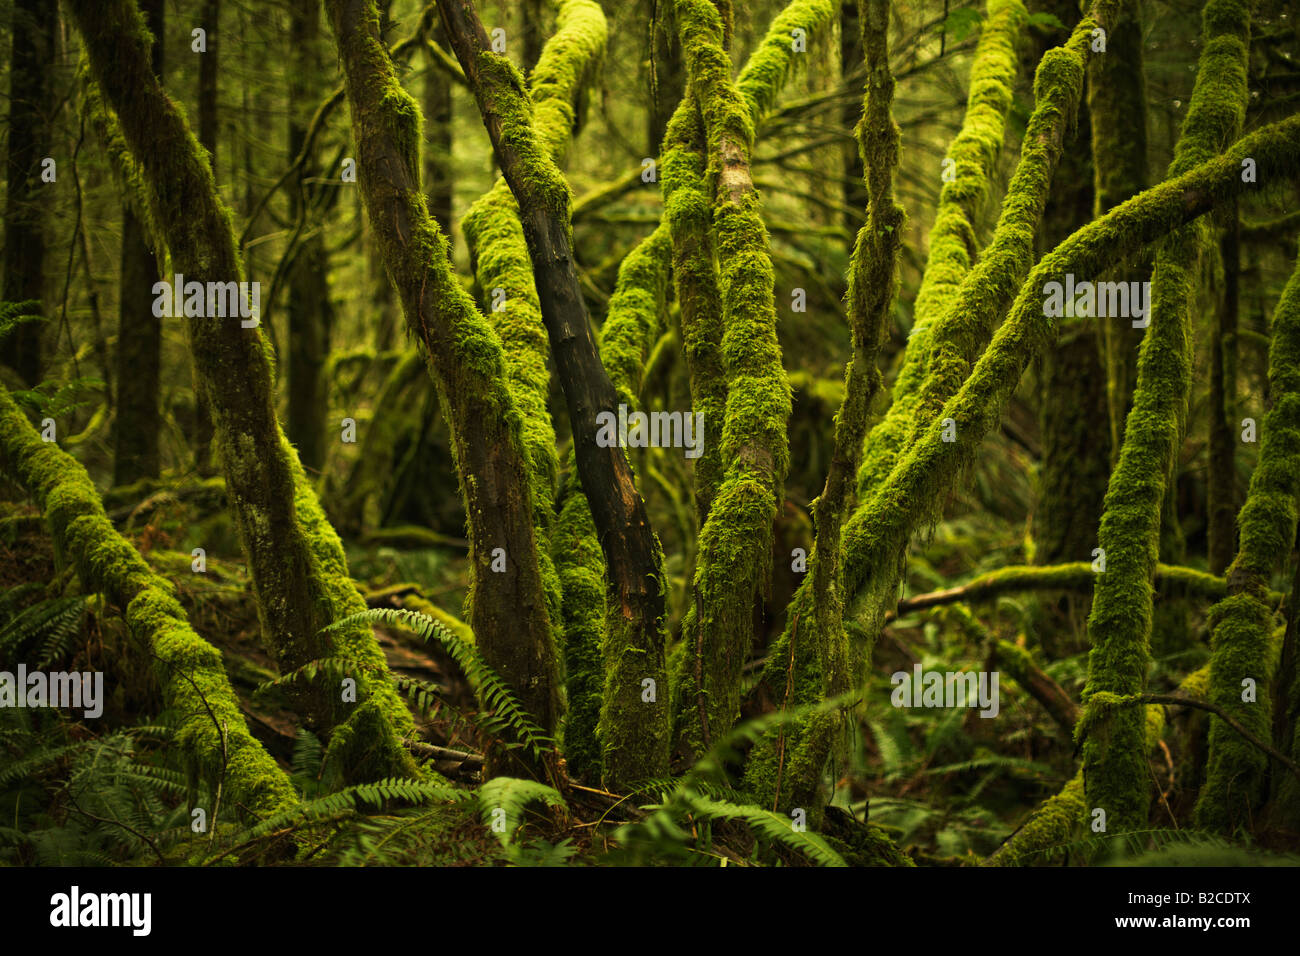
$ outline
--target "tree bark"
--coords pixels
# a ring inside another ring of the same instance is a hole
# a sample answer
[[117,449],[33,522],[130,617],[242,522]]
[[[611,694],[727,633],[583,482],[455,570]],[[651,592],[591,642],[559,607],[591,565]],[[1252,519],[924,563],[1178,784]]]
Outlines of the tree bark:
[[[8,128],[7,185],[5,223],[3,300],[11,302],[44,300],[45,234],[46,209],[43,200],[42,161],[50,155],[58,14],[45,0],[15,0],[13,7]],[[8,335],[4,359],[30,388],[40,383],[43,371],[42,344],[43,322],[22,323]]]
[[[571,250],[568,186],[547,153],[541,137],[534,134],[519,77],[504,58],[490,53],[490,41],[469,0],[438,0],[446,34],[463,67],[478,104],[504,176],[518,204],[543,317],[570,418],[578,471],[601,541],[610,593],[607,629],[627,635],[628,651],[641,659],[641,676],[656,680],[656,688],[667,688],[664,659],[662,555],[622,447],[601,447],[596,438],[601,429],[597,417],[602,411],[616,413],[618,397],[596,349]],[[612,749],[619,766],[606,768],[606,777],[621,782],[660,775],[667,769],[668,700],[656,691],[654,702],[646,700],[639,680],[606,687],[605,730],[617,728],[623,744]]]
[[[147,293],[162,273],[144,225],[134,206],[135,197],[129,195],[123,203],[123,234],[121,250],[117,368],[118,391],[114,427],[114,485],[126,485],[143,478],[158,478],[160,465],[158,443],[161,424],[159,402],[162,320],[154,315]],[[164,0],[144,0],[140,5],[153,39],[151,52],[153,69],[161,84],[163,75]]]
[[[419,183],[419,111],[414,100],[401,89],[379,31],[378,14],[370,0],[329,0],[326,8],[338,42],[358,150],[358,179],[370,222],[413,334],[421,341],[448,420],[466,508],[472,561],[469,620],[486,661],[515,691],[523,705],[543,729],[554,730],[559,716],[558,673],[537,557],[528,472],[520,433],[521,423],[508,391],[501,343],[450,270],[445,237],[430,216]],[[513,767],[499,755],[488,754],[488,775]]]
[[[297,449],[304,467],[318,472],[325,459],[329,397],[323,375],[328,358],[332,318],[329,282],[329,259],[321,231],[314,231],[303,240],[288,274],[288,437]],[[289,37],[293,60],[289,81],[288,161],[292,163],[301,151],[305,140],[307,119],[330,85],[324,79],[320,48],[320,6],[317,0],[291,0]],[[308,217],[320,187],[308,187],[307,180],[321,174],[311,156],[298,169],[290,192],[290,217],[296,221]]]

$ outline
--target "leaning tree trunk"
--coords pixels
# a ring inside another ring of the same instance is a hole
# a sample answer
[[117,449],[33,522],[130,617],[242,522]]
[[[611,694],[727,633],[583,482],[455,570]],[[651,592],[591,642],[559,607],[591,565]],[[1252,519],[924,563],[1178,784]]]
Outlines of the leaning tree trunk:
[[120,608],[131,632],[146,648],[167,708],[180,717],[174,739],[189,766],[215,789],[225,787],[229,804],[261,817],[291,809],[298,797],[286,774],[248,731],[240,702],[228,680],[220,651],[194,632],[175,594],[175,586],[155,573],[136,550],[114,528],[85,469],[55,443],[43,441],[4,388],[0,386],[0,469],[24,488],[44,514],[59,552],[70,559],[87,590],[99,591]]

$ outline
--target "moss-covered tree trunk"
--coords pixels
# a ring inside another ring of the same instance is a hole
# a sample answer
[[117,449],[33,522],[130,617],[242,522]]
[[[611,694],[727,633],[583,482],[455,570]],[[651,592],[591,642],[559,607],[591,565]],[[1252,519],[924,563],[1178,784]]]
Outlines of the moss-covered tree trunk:
[[[773,273],[768,238],[749,168],[756,114],[731,77],[731,61],[725,51],[726,23],[714,6],[702,0],[678,0],[676,7],[679,32],[692,90],[701,110],[707,146],[707,177],[712,189],[712,227],[719,264],[719,288],[723,324],[720,359],[729,386],[720,449],[724,472],[699,537],[699,561],[695,576],[694,633],[686,636],[695,660],[694,702],[683,731],[689,749],[698,753],[728,732],[739,714],[741,671],[753,644],[754,604],[770,585],[772,531],[789,462],[787,423],[790,412],[790,392],[777,339]],[[781,59],[772,58],[773,67],[784,72]]]
[[[10,60],[6,205],[5,210],[3,300],[13,302],[44,299],[45,233],[49,198],[57,187],[43,182],[43,160],[50,155],[53,125],[56,39],[59,13],[44,0],[14,0],[12,16],[12,56]],[[4,343],[5,361],[29,387],[40,383],[42,376],[42,322],[26,322],[11,330]]]
[[[378,11],[370,0],[330,0],[326,9],[337,38],[358,152],[358,179],[369,220],[411,330],[423,346],[450,429],[467,518],[472,560],[469,620],[485,659],[513,688],[523,705],[544,729],[555,730],[560,708],[557,662],[538,559],[527,456],[522,441],[520,416],[509,391],[501,340],[450,271],[445,237],[430,216],[420,184],[419,151],[421,116],[415,100],[401,88],[380,31]],[[488,763],[489,774],[512,765],[496,756]]]
[[[228,298],[226,308],[217,309],[212,294],[185,323],[198,380],[209,401],[229,497],[252,576],[264,637],[283,673],[334,656],[357,687],[350,701],[331,669],[293,685],[299,710],[330,740],[328,756],[346,779],[414,773],[415,765],[400,743],[414,732],[412,718],[393,688],[382,654],[368,626],[338,631],[332,639],[320,632],[328,624],[365,606],[347,571],[341,543],[327,522],[274,415],[269,348],[259,327],[247,327]],[[87,49],[94,76],[118,115],[125,139],[148,187],[155,221],[159,223],[176,271],[189,282],[239,283],[243,277],[228,210],[220,203],[207,156],[152,71],[143,20],[130,0],[77,0],[70,5]]]
[[[1137,830],[1146,826],[1149,792],[1142,712],[1129,708],[1114,710],[1105,705],[1112,695],[1127,696],[1143,692],[1146,682],[1152,621],[1152,580],[1160,548],[1161,528],[1168,487],[1180,447],[1191,375],[1190,304],[1194,289],[1195,261],[1204,243],[1202,226],[1182,228],[1159,244],[1151,284],[1149,324],[1139,355],[1137,382],[1119,459],[1111,478],[1098,543],[1105,553],[1105,571],[1099,575],[1088,629],[1092,646],[1085,694],[1088,735],[1082,742],[1085,793],[1090,808],[1104,810],[1109,833]],[[1203,13],[1203,45],[1193,95],[1169,171],[1172,178],[1215,156],[1238,136],[1247,100],[1246,75],[1249,10],[1240,0],[1210,0]]]
[[[666,687],[662,554],[620,443],[601,442],[600,413],[617,414],[617,394],[599,357],[579,284],[571,246],[568,185],[552,160],[553,124],[531,113],[521,80],[508,59],[494,52],[473,5],[465,0],[438,0],[446,32],[470,83],[505,179],[515,199],[533,269],[538,301],[569,415],[577,467],[605,557],[608,595],[606,621],[606,681],[600,730],[607,782],[621,786],[643,777],[660,776],[667,768],[669,715]],[[561,10],[562,30],[572,30],[571,46],[604,40],[604,18],[597,4],[571,1]],[[582,67],[577,56],[564,61],[557,57],[550,67],[556,70],[555,83]],[[533,73],[539,79],[551,50]]]
[[[163,335],[162,320],[154,314],[150,297],[146,293],[158,279],[161,269],[142,218],[146,211],[134,208],[136,197],[128,194],[123,203],[121,256],[120,263],[116,415],[114,423],[114,484],[125,485],[143,478],[159,477],[159,435],[161,422],[159,401],[161,347]],[[141,8],[152,36],[152,66],[161,83],[164,67],[163,31],[165,21],[163,0],[143,0]]]
[[[1271,706],[1290,709],[1288,700],[1270,700],[1273,658],[1274,607],[1267,597],[1272,576],[1285,565],[1295,542],[1300,491],[1300,266],[1298,262],[1273,315],[1269,356],[1269,390],[1272,407],[1262,421],[1260,454],[1238,522],[1242,542],[1228,573],[1228,596],[1211,609],[1210,700],[1262,740],[1271,734]],[[1231,834],[1256,822],[1269,764],[1265,756],[1217,717],[1210,717],[1206,778],[1194,813],[1198,825]],[[1278,785],[1279,821],[1299,822],[1300,790],[1293,775],[1282,773]]]

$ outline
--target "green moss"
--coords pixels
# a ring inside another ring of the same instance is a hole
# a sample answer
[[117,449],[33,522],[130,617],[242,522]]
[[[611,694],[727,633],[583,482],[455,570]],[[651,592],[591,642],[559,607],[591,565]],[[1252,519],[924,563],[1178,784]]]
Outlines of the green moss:
[[[676,5],[679,33],[693,93],[701,109],[708,157],[707,179],[715,185],[712,230],[720,270],[718,287],[723,327],[719,355],[728,386],[720,449],[724,472],[699,537],[699,559],[695,576],[696,614],[688,616],[684,634],[700,683],[692,694],[683,694],[679,722],[684,738],[680,750],[697,753],[714,738],[727,732],[739,713],[739,676],[752,639],[754,601],[768,584],[772,527],[789,461],[786,425],[790,411],[790,390],[781,362],[773,297],[774,278],[766,231],[748,170],[754,123],[747,103],[730,77],[730,62],[721,43],[722,24],[714,6],[702,0],[681,0]],[[683,335],[689,349],[692,339],[684,320]]]
[[1035,259],[1034,242],[1068,130],[1072,127],[1083,89],[1084,69],[1095,20],[1086,17],[1077,25],[1067,45],[1048,50],[1037,68],[1034,85],[1035,104],[1023,138],[1020,158],[1007,190],[993,238],[977,264],[962,277],[959,285],[938,308],[930,331],[930,348],[925,377],[910,408],[912,421],[909,445],[922,432],[964,380]]
[[55,444],[42,441],[5,389],[0,386],[0,469],[25,488],[46,516],[59,551],[73,561],[84,584],[125,609],[125,618],[133,634],[147,647],[168,709],[181,716],[174,740],[195,774],[207,781],[214,791],[220,781],[231,798],[229,806],[243,806],[258,817],[290,809],[298,797],[286,775],[247,730],[240,704],[228,680],[219,651],[194,633],[176,597],[173,585],[153,572],[135,549],[115,531],[84,468]]
[[[413,757],[400,745],[403,740],[416,738],[415,722],[391,679],[383,653],[368,624],[333,630],[332,654],[356,666],[357,704],[343,711],[342,725],[353,725],[360,719],[369,730],[363,735],[350,735],[349,739],[360,740],[361,750],[351,750],[330,738],[327,756],[341,758],[342,780],[351,783],[392,776],[395,769],[405,776],[419,776]],[[294,450],[285,442],[285,452],[294,469],[296,515],[308,543],[325,605],[321,611],[327,624],[366,610],[367,604],[349,574],[341,540],[326,517]]]
[[762,41],[749,58],[736,81],[738,91],[745,101],[749,113],[756,124],[773,108],[780,92],[793,69],[811,53],[795,51],[792,40],[795,29],[802,29],[810,42],[815,33],[829,25],[837,13],[836,4],[828,0],[795,0],[782,9],[772,21]]
[[[1093,808],[1085,794],[1085,772],[1081,769],[1060,792],[1042,803],[983,864],[990,866],[1012,866],[1045,865],[1061,861],[1069,843],[1076,841],[1091,821]],[[1138,714],[1143,731],[1143,755],[1157,748],[1165,729],[1166,713],[1163,705],[1148,705]],[[1208,665],[1187,676],[1178,689],[1182,696],[1203,699],[1208,680]],[[1106,832],[1114,832],[1108,814]],[[1117,709],[1138,710],[1129,704]],[[1150,780],[1149,775],[1143,775],[1144,786]],[[1108,694],[1109,699],[1117,703],[1120,699]]]
[[672,247],[668,225],[664,222],[627,255],[620,264],[615,286],[601,331],[600,352],[602,363],[609,373],[620,400],[631,408],[636,406],[648,353],[663,332],[662,318],[666,285]]
[[605,561],[597,539],[595,526],[574,465],[572,445],[565,454],[565,480],[559,499],[559,512],[550,546],[563,591],[564,664],[568,707],[562,735],[563,750],[569,777],[595,784],[601,779],[602,757],[597,732],[602,707],[604,671],[601,655],[605,629]]
[[[394,170],[392,177],[359,177],[362,195],[410,330],[419,340],[437,389],[448,426],[467,518],[472,563],[467,615],[486,661],[513,687],[525,707],[547,731],[555,729],[560,710],[559,685],[548,597],[539,564],[533,507],[532,464],[522,438],[523,418],[513,396],[500,335],[480,313],[450,268],[446,238],[431,217],[415,180],[404,170]],[[382,115],[396,104],[401,83],[379,35],[377,8],[367,2],[357,15],[344,11],[342,2],[329,2],[326,8],[338,40],[362,169],[392,167],[391,153],[404,151],[394,139],[393,122]],[[496,58],[479,65],[494,91],[523,89],[514,68]],[[526,97],[503,96],[513,142],[530,121]],[[511,574],[491,572],[492,553],[498,546],[507,550]]]
[[[462,223],[480,289],[495,297],[498,288],[505,291],[504,307],[489,314],[504,348],[505,362],[513,400],[523,419],[522,439],[530,460],[533,513],[539,541],[551,541],[559,463],[549,407],[549,343],[534,282],[532,265],[515,198],[504,180],[499,178],[492,188],[472,205]],[[548,41],[531,77],[532,113],[521,113],[514,98],[501,96],[494,99],[495,108],[509,112],[509,123],[531,125],[537,137],[520,137],[511,131],[510,141],[535,152],[538,139],[554,164],[562,161],[571,143],[574,119],[573,102],[584,81],[603,54],[606,35],[605,18],[598,5],[588,0],[566,0],[559,8],[556,34]],[[537,556],[555,642],[561,641],[561,583],[549,549],[542,547]],[[506,80],[512,87],[523,82],[511,72]]]
[[[1270,738],[1270,634],[1276,602],[1266,591],[1271,575],[1285,565],[1296,537],[1297,497],[1300,493],[1300,267],[1297,263],[1274,312],[1269,357],[1269,393],[1273,404],[1262,423],[1260,453],[1238,521],[1240,534],[1238,554],[1227,572],[1230,595],[1211,611],[1210,699],[1262,740]],[[1228,832],[1251,823],[1261,800],[1268,767],[1266,757],[1218,719],[1211,718],[1206,779],[1195,810],[1198,825]],[[1277,788],[1279,807],[1293,809],[1300,803],[1300,791],[1293,777],[1281,773]],[[1256,700],[1242,701],[1242,681],[1248,677],[1256,682]],[[1293,675],[1283,675],[1280,687],[1294,696],[1297,690]],[[1276,706],[1291,707],[1291,700],[1281,700]]]
[[[1081,96],[1084,58],[1093,21],[1085,20],[1075,30],[1067,46],[1050,51],[1040,65],[1035,84],[1036,104],[991,247],[973,270],[967,271],[974,246],[960,247],[961,239],[973,237],[969,227],[999,145],[1015,74],[1014,38],[1023,23],[1024,8],[1017,3],[990,9],[990,22],[976,64],[967,122],[954,147],[973,169],[959,168],[957,182],[947,184],[941,199],[941,221],[931,239],[930,289],[917,306],[921,321],[909,344],[889,415],[871,434],[857,480],[861,503],[843,531],[846,546],[843,594],[853,600],[853,615],[863,614],[867,651],[896,592],[910,535],[925,521],[936,519],[942,500],[937,483],[932,494],[898,493],[890,486],[897,475],[915,468],[916,483],[949,482],[956,473],[925,473],[936,464],[926,458],[941,449],[919,450],[933,438],[925,432],[940,421],[939,411],[964,382],[999,317],[1033,261],[1033,241],[1065,134]],[[781,686],[780,668],[790,659],[798,670],[816,665],[790,652],[784,635],[769,659],[776,670],[764,676],[771,686]],[[863,526],[874,521],[888,522],[894,529],[864,549]],[[958,434],[969,424],[958,417]],[[897,454],[910,445],[912,449],[900,459]]]
[[[894,202],[893,175],[898,162],[899,131],[891,116],[894,82],[888,66],[888,3],[872,0],[861,12],[862,36],[868,72],[862,116],[855,131],[868,185],[867,221],[857,235],[850,266],[847,300],[853,355],[846,370],[844,396],[835,420],[834,449],[823,492],[814,503],[815,539],[808,565],[812,588],[789,616],[793,626],[802,627],[804,654],[790,663],[798,673],[798,704],[835,698],[847,692],[856,680],[850,664],[850,643],[843,619],[843,576],[840,561],[841,529],[867,429],[869,408],[880,381],[875,355],[893,304],[904,211]],[[825,803],[822,785],[824,766],[832,750],[842,738],[844,712],[816,713],[757,741],[747,765],[747,781],[763,804],[806,808],[818,819]]]
[[711,225],[711,204],[704,180],[703,132],[698,112],[684,102],[669,120],[661,162],[661,181],[665,220],[672,241],[671,268],[679,307],[682,343],[694,412],[703,414],[702,455],[694,462],[694,491],[697,517],[704,522],[722,477],[721,428],[725,417],[727,381],[721,358],[723,320]]
[[[727,375],[721,362],[722,312],[711,222],[712,204],[706,182],[705,134],[694,91],[689,92],[668,122],[659,167],[664,206],[664,224],[669,227],[672,245],[671,267],[680,311],[682,345],[686,363],[694,411],[704,413],[703,453],[693,466],[697,518],[705,520],[723,473],[720,432],[726,415]],[[738,77],[736,88],[755,124],[770,110],[800,55],[793,49],[792,32],[799,27],[810,35],[827,24],[834,15],[834,5],[822,0],[794,0],[777,16]],[[709,12],[697,7],[691,13],[696,31],[709,28]],[[716,55],[712,60],[713,78],[721,75]]]
[[928,368],[932,337],[932,323],[945,312],[976,259],[979,250],[974,228],[975,215],[987,194],[993,168],[1001,148],[1018,69],[1016,46],[1028,15],[1020,0],[990,0],[971,68],[967,106],[961,129],[949,148],[954,178],[942,186],[935,220],[930,230],[928,257],[914,306],[913,325],[888,413],[871,431],[858,477],[859,496],[866,498],[889,474],[909,435],[916,395]]
[[[1149,802],[1141,714],[1126,709],[1098,711],[1092,700],[1097,694],[1128,696],[1141,693],[1145,687],[1152,616],[1151,582],[1159,553],[1161,520],[1166,488],[1179,446],[1191,381],[1190,299],[1194,288],[1192,274],[1200,242],[1197,225],[1181,228],[1159,245],[1151,283],[1150,325],[1139,353],[1137,383],[1117,466],[1112,473],[1098,541],[1106,555],[1107,571],[1099,576],[1088,626],[1091,644],[1084,719],[1096,725],[1083,744],[1083,762],[1089,805],[1106,809],[1113,833],[1146,827]],[[1224,16],[1219,0],[1214,0],[1205,8],[1203,45],[1193,96],[1169,172],[1173,178],[1214,157],[1237,137],[1246,102],[1246,49],[1236,32],[1245,27],[1238,22],[1226,36],[1211,32]],[[1223,0],[1222,7],[1245,10],[1232,0]]]
[[1017,830],[1014,835],[989,857],[985,865],[1007,867],[1049,864],[1058,860],[1062,853],[1061,847],[1072,840],[1077,832],[1085,826],[1088,819],[1087,805],[1084,797],[1083,774],[1080,770],[1061,790],[1038,807]]

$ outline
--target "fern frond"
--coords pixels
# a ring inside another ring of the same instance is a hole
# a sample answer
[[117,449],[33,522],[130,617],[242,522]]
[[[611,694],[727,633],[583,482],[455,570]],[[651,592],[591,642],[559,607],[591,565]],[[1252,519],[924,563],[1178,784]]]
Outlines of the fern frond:
[[540,802],[552,808],[568,809],[564,799],[554,788],[536,781],[506,777],[496,777],[482,784],[478,790],[478,805],[484,824],[490,828],[504,847],[510,847],[516,832],[521,824],[525,808],[529,803]]
[[691,791],[680,793],[680,800],[699,818],[712,820],[742,821],[754,832],[796,850],[818,865],[829,867],[847,867],[847,863],[817,834],[807,831],[796,830],[790,821],[774,812],[752,805],[740,805],[712,799]]
[[475,647],[456,635],[437,620],[420,613],[403,609],[375,608],[352,615],[328,626],[325,630],[333,630],[361,624],[384,624],[406,628],[426,640],[437,640],[465,674],[486,714],[478,723],[495,735],[509,730],[517,742],[538,758],[555,747],[554,742],[519,703],[509,687],[483,659]]
[[40,300],[26,300],[22,301],[8,301],[0,302],[0,339],[4,338],[19,325],[30,322],[45,321],[47,317],[40,313],[41,305]]
[[271,816],[240,832],[236,839],[243,844],[252,843],[277,831],[312,821],[349,815],[367,808],[381,809],[387,801],[400,801],[414,805],[438,801],[450,803],[462,802],[473,798],[470,792],[456,789],[435,781],[417,781],[406,778],[386,778],[378,781],[354,785],[304,803],[290,810]]

